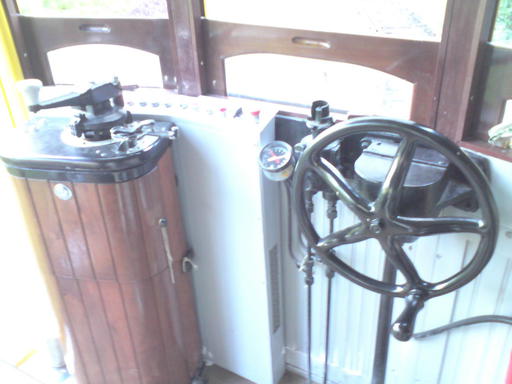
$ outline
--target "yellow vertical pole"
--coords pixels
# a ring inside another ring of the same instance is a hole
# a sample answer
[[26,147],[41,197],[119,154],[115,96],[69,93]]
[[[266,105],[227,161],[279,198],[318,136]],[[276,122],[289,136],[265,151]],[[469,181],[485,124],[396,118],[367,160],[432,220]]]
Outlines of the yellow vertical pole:
[[23,79],[23,75],[16,49],[12,36],[9,25],[3,5],[0,2],[0,120],[4,125],[7,121],[11,127],[18,126],[24,122],[27,117],[26,109],[23,104],[20,94],[16,90],[16,82]]
[[[62,312],[56,283],[52,276],[50,267],[46,257],[46,251],[39,231],[28,190],[23,180],[10,177],[0,163],[0,254],[2,254],[0,269],[0,294],[4,295],[3,302],[7,302],[15,312],[10,312],[14,320],[8,321],[4,315],[1,320],[7,323],[7,327],[13,328],[11,333],[3,336],[3,344],[9,339],[10,349],[33,348],[35,341],[28,339],[35,332],[28,329],[35,327],[39,329],[37,337],[50,338],[57,336],[64,340],[63,320],[59,317]],[[28,117],[28,113],[21,96],[16,87],[16,82],[23,79],[22,70],[3,4],[0,1],[0,130],[22,126]]]

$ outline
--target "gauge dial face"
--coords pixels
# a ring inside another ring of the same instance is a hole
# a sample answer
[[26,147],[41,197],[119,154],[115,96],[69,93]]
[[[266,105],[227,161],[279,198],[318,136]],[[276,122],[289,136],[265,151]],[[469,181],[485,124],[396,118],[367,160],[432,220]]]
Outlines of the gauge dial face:
[[293,152],[292,148],[288,143],[280,141],[275,141],[268,144],[261,150],[260,155],[260,164],[263,170],[271,172],[277,172],[281,171],[287,167],[290,163],[292,156]]

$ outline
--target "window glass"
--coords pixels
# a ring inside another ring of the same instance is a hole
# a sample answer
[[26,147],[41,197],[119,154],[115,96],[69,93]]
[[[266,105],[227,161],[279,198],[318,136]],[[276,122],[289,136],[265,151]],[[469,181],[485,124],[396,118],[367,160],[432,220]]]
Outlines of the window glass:
[[355,65],[323,60],[272,54],[250,54],[232,57],[225,60],[227,90],[229,96],[247,97],[309,108],[312,101],[320,99],[328,101],[334,112],[358,114],[373,114],[408,119],[410,114],[413,84],[397,77],[372,69]]
[[168,18],[167,7],[166,0],[17,0],[18,7],[21,14],[32,16],[57,17],[70,17],[121,18]]
[[372,35],[378,35],[423,40],[440,40],[446,5],[446,0],[314,0],[265,0],[251,1],[229,0],[205,0],[205,14],[210,19],[240,23],[330,32]]
[[492,41],[497,44],[508,46],[512,48],[512,0],[500,0],[496,19],[495,26],[493,34]]
[[92,82],[111,81],[116,75],[124,85],[135,85],[153,87],[163,87],[159,56],[152,53],[129,47],[103,44],[90,44],[88,45],[79,45],[63,48],[48,52],[48,59],[55,84],[82,84]]

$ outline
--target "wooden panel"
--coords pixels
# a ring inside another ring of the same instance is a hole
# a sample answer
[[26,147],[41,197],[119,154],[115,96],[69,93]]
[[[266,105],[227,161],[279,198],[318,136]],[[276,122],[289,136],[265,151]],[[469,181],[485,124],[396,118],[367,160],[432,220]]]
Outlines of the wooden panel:
[[148,278],[151,276],[145,252],[140,218],[136,202],[136,196],[133,182],[126,182],[128,183],[98,185],[98,189],[100,197],[102,209],[109,239],[117,275],[117,279],[122,282],[126,282]]
[[[54,183],[30,180],[28,184],[41,231],[58,285],[75,351],[77,378],[79,384],[159,384],[163,383],[188,384],[198,366],[200,357],[200,341],[189,275],[181,271],[181,258],[187,252],[169,149],[160,161],[156,169],[140,179],[116,185],[75,184],[65,183],[74,192],[71,200],[62,200],[53,195]],[[168,233],[175,262],[176,283],[172,284],[158,220],[165,216],[169,221]]]
[[[65,242],[68,255],[73,267],[74,277],[81,279],[94,279],[95,275],[90,256],[87,244],[85,240],[80,213],[75,198],[68,200],[62,200],[56,197],[52,194],[54,204],[56,208],[59,219],[60,228],[62,232],[62,236]],[[49,183],[50,188],[53,192],[56,183]],[[65,183],[66,186],[73,190],[71,183]]]
[[86,376],[89,384],[109,384],[105,380],[102,364],[100,364],[101,360],[93,338],[93,332],[83,298],[77,280],[57,277],[57,280],[62,298],[68,315],[69,323],[72,335],[72,341],[76,349],[80,353],[78,357],[83,365]]
[[[189,337],[182,325],[186,323],[187,319],[181,311],[176,295],[175,287],[171,283],[168,275],[170,271],[166,270],[155,276],[154,287],[156,295],[156,300],[158,301],[159,315],[161,323],[172,325],[163,328],[162,333],[168,360],[178,363],[171,369],[178,375],[185,377],[190,377],[195,371],[190,372],[189,368],[187,355],[188,343],[195,341]],[[197,363],[193,370],[197,369]]]
[[106,314],[106,306],[110,304],[103,299],[97,280],[78,280],[79,287],[81,294],[81,299],[86,310],[92,332],[92,336],[97,355],[100,361],[106,383],[113,384],[122,383],[120,371],[119,360],[115,346],[113,342],[113,332],[115,328],[109,326]]
[[[175,363],[171,361],[166,361],[165,347],[162,338],[162,330],[159,318],[156,300],[151,280],[144,280],[137,283],[121,284],[121,286],[124,302],[128,316],[128,322],[131,332],[142,379],[144,384],[158,384],[170,381],[174,374],[168,368]],[[177,383],[185,382],[176,380]]]
[[170,150],[161,158],[157,171],[159,174],[160,186],[162,190],[162,195],[166,197],[163,201],[165,206],[165,210],[168,216],[173,218],[173,225],[169,227],[169,235],[173,254],[179,257],[174,268],[176,280],[174,290],[180,314],[181,324],[181,342],[185,349],[189,368],[189,374],[192,375],[197,367],[201,359],[201,340],[198,332],[199,326],[195,307],[190,305],[190,303],[195,303],[194,293],[190,274],[183,272],[181,262],[187,248],[185,235],[179,202],[178,194],[175,181],[176,177]]
[[164,198],[162,199],[166,215],[173,218],[173,222],[168,228],[168,233],[171,245],[172,254],[176,255],[174,260],[178,263],[175,267],[181,268],[181,261],[187,249],[186,240],[179,202],[179,198],[176,186],[176,177],[172,161],[171,151],[167,151],[160,161],[156,171],[158,174],[161,194]]
[[38,221],[41,229],[41,233],[45,243],[52,268],[56,276],[65,277],[74,277],[72,265],[67,253],[66,245],[64,241],[57,212],[53,202],[53,194],[47,181],[35,181],[33,180],[28,183]]
[[106,225],[104,219],[100,200],[96,184],[76,183],[73,186],[76,203],[80,212],[83,229],[87,243],[91,261],[94,269],[96,278],[102,280],[116,278],[115,266],[112,258]]
[[176,69],[178,93],[193,96],[197,96],[203,94],[204,84],[204,77],[203,46],[200,19],[203,13],[201,0],[167,0],[169,12],[169,16],[174,30],[174,33],[170,40],[172,45],[176,50]]
[[[163,206],[163,197],[160,192],[158,174],[154,170],[144,177],[134,181],[136,196],[136,203],[138,204],[141,221],[141,227],[145,245],[150,274],[154,275],[160,272],[166,268],[168,264],[163,241],[164,241],[159,223],[159,219],[168,218]],[[167,220],[171,221],[172,216]]]
[[435,126],[437,130],[457,142],[462,140],[470,118],[477,90],[478,74],[481,67],[481,50],[484,43],[488,41],[491,32],[497,4],[497,0],[450,0],[449,7],[445,23],[449,23],[443,36],[443,45],[439,63],[438,74],[440,81],[436,95],[439,100]]
[[[224,95],[226,94],[224,59],[233,56],[252,53],[271,53],[329,60],[361,65],[391,74],[415,84],[412,118],[422,124],[431,125],[432,117],[432,105],[434,76],[439,43],[434,42],[332,33],[238,24],[207,20],[203,20],[203,26],[207,65],[207,88],[210,93]],[[315,41],[326,42],[330,48],[319,48],[292,43],[295,37],[300,37]]]
[[104,281],[99,284],[104,301],[108,304],[105,307],[109,326],[114,330],[113,340],[118,358],[123,384],[137,384],[143,382],[137,358],[135,352],[135,347],[129,326],[125,304],[120,284],[112,281]]

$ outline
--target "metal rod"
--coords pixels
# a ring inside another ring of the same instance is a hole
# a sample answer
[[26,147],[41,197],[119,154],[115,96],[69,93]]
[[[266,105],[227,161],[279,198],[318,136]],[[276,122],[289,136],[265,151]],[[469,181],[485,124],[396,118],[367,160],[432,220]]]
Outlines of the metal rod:
[[[373,363],[372,384],[385,384],[386,371],[388,358],[390,336],[392,317],[393,303],[394,297],[387,295],[381,295],[379,309],[377,328],[375,351]],[[397,274],[396,269],[386,257],[385,260],[383,275],[383,281],[387,283],[395,283]]]
[[334,276],[334,272],[329,268],[326,273],[328,281],[327,294],[327,298],[326,327],[325,342],[324,365],[324,373],[323,384],[326,384],[328,380],[328,361],[330,341],[330,335],[331,313],[332,281]]
[[500,323],[510,325],[512,325],[512,317],[496,315],[485,315],[483,316],[478,316],[456,321],[452,323],[436,328],[426,331],[417,333],[412,336],[416,339],[420,339],[425,338],[439,334],[446,331],[465,326],[477,324],[482,323]]
[[312,384],[312,361],[311,357],[312,351],[312,286],[314,282],[313,275],[313,263],[311,247],[308,247],[307,254],[307,258],[305,272],[305,282],[307,286],[307,343],[308,355],[307,359],[308,371],[308,384]]
[[[324,366],[324,371],[323,384],[327,384],[328,378],[328,361],[330,346],[330,336],[331,314],[332,288],[332,281],[334,276],[334,272],[331,268],[327,268],[326,275],[328,281],[327,292],[326,315],[326,331],[325,335]],[[331,216],[329,219],[329,233],[332,234],[334,230],[334,220],[335,216]]]
[[[308,354],[307,362],[308,368],[308,384],[312,384],[312,318],[312,287],[314,283],[313,268],[314,263],[312,249],[308,244],[305,266],[304,270],[305,274],[305,282],[307,286],[307,332]],[[316,192],[310,183],[308,190],[310,191],[306,195],[305,201],[306,209],[309,214],[310,220],[314,212],[314,206],[313,197]]]

